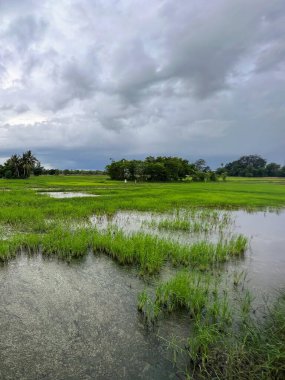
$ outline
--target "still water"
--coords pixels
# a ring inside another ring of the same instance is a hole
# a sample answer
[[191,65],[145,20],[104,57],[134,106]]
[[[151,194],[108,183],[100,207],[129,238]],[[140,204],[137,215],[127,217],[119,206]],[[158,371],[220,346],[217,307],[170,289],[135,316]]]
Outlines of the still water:
[[68,198],[73,198],[80,197],[78,198],[89,197],[98,197],[99,195],[92,194],[79,192],[66,192],[46,191],[44,192],[40,192],[37,194],[46,195],[47,195],[53,198],[61,199]]
[[[0,353],[1,357],[0,368],[1,380],[32,379],[148,379],[170,379],[175,377],[175,371],[167,357],[166,351],[154,333],[148,334],[136,308],[138,291],[143,290],[144,284],[135,274],[120,267],[107,258],[90,255],[83,261],[71,264],[44,259],[40,256],[28,257],[24,255],[0,269]],[[175,322],[169,321],[169,327],[175,332]]]
[[[120,267],[109,258],[90,254],[82,260],[69,264],[52,259],[46,259],[40,255],[29,257],[24,254],[0,267],[0,380],[15,380],[116,379],[176,379],[180,377],[176,368],[171,365],[169,353],[159,336],[168,339],[173,335],[188,336],[189,326],[185,316],[179,315],[163,320],[156,331],[147,331],[136,308],[138,292],[144,289],[146,285],[137,275],[135,270]],[[235,232],[244,234],[250,238],[250,247],[244,259],[226,266],[224,271],[241,270],[247,271],[247,279],[250,289],[258,293],[272,296],[285,286],[285,212],[278,213],[247,213],[240,211],[232,213]],[[145,217],[140,213],[119,213],[113,221],[122,225],[126,219],[129,226],[139,228]],[[146,287],[152,289],[158,278]]]
[[[272,293],[285,287],[285,210],[274,212],[248,212],[240,210],[238,211],[218,211],[221,218],[224,214],[229,214],[229,222],[224,228],[223,233],[226,235],[244,234],[249,240],[249,247],[244,259],[233,264],[229,263],[227,267],[231,272],[234,269],[247,272],[247,278],[250,288],[262,293]],[[122,211],[117,213],[112,217],[103,216],[90,218],[92,223],[97,229],[106,228],[110,225],[116,226],[125,231],[131,233],[142,231],[160,237],[175,240],[183,244],[192,243],[198,240],[205,239],[215,242],[219,239],[219,234],[215,229],[207,234],[195,234],[187,232],[183,232],[160,230],[149,224],[151,221],[158,222],[165,219],[165,214],[160,214],[134,211],[130,212]]]

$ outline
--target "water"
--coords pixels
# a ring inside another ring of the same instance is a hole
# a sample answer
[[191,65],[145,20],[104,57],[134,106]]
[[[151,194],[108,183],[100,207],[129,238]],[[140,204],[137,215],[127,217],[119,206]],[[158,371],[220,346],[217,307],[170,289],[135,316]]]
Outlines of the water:
[[[97,257],[90,255],[81,262],[71,264],[44,259],[40,256],[28,257],[24,255],[0,269],[0,325],[0,345],[1,361],[0,368],[1,380],[62,379],[175,379],[175,370],[170,362],[165,348],[155,334],[147,332],[136,307],[137,301],[137,293],[144,288],[143,282],[133,273],[118,266],[106,257]],[[177,328],[180,332],[183,324],[169,320],[161,331],[177,333]]]
[[[146,287],[151,291],[159,278],[154,278],[153,283],[146,285],[137,275],[135,269],[122,268],[105,256],[95,256],[91,254],[82,260],[69,264],[52,259],[46,259],[39,255],[31,257],[22,255],[0,268],[0,380],[31,380],[38,379],[57,380],[74,379],[177,379],[177,371],[170,362],[170,355],[159,336],[169,339],[174,335],[186,338],[189,334],[189,325],[186,315],[174,315],[161,321],[157,330],[148,332],[136,308],[138,292]],[[225,273],[231,275],[233,271],[247,271],[247,285],[257,294],[277,296],[277,289],[285,288],[285,212],[278,213],[247,213],[243,211],[231,212],[234,224],[229,227],[233,232],[245,234],[250,240],[250,248],[246,253],[245,258],[226,265],[224,269]],[[148,232],[160,233],[144,224],[153,217],[147,213],[133,213],[119,212],[112,218],[93,218],[93,223],[104,229],[110,222],[133,232],[146,227]],[[194,234],[166,232],[165,237],[173,235],[179,240],[191,242]],[[167,268],[159,277],[165,279],[173,274],[173,269]]]
[[235,227],[235,231],[249,237],[250,241],[250,248],[245,257],[245,259],[237,263],[238,270],[244,270],[247,272],[248,284],[252,291],[261,295],[277,295],[280,290],[285,290],[285,211],[266,213],[262,212],[252,213],[248,213],[241,211],[237,211],[234,213],[236,220]]
[[[197,233],[181,231],[176,230],[176,231],[164,229],[159,229],[157,226],[158,223],[167,219],[170,220],[174,220],[178,217],[176,213],[162,214],[158,213],[131,211],[119,211],[112,216],[106,215],[95,215],[90,218],[91,224],[98,229],[106,229],[109,227],[117,227],[126,233],[130,234],[143,231],[144,233],[166,239],[170,239],[178,242],[182,244],[192,243],[199,240],[204,239],[210,240],[214,242],[218,240],[219,236],[217,232],[218,228],[213,228],[210,233]],[[193,217],[184,212],[186,210],[181,210],[180,213],[181,217],[187,219],[191,222],[196,221],[201,221],[200,214],[195,212]],[[232,225],[231,214],[228,212],[218,212],[221,221],[224,215],[229,217],[229,222],[224,228],[229,232]],[[207,221],[203,220],[203,224]]]
[[40,192],[37,194],[45,195],[49,195],[50,197],[59,199],[63,198],[67,198],[84,197],[97,197],[101,195],[99,195],[91,194],[79,192],[61,192],[49,191],[51,192],[45,191],[47,192]]
[[[228,265],[228,269],[231,274],[233,270],[243,271],[247,271],[248,286],[253,290],[263,294],[271,294],[285,287],[285,211],[275,212],[257,212],[251,213],[241,210],[229,212],[219,212],[222,217],[225,213],[229,214],[229,224],[225,225],[223,229],[224,233],[231,235],[234,234],[242,234],[249,238],[250,247],[245,256],[245,259]],[[110,224],[130,233],[141,231],[160,237],[175,240],[183,244],[192,243],[201,239],[206,239],[214,242],[219,239],[219,233],[215,229],[208,234],[195,234],[187,232],[160,230],[154,227],[148,226],[151,221],[159,222],[164,219],[165,215],[153,213],[140,212],[132,211],[133,212],[120,211],[112,217],[100,216],[95,216],[91,218],[92,224],[98,228],[106,228]],[[166,217],[171,218],[171,213]]]

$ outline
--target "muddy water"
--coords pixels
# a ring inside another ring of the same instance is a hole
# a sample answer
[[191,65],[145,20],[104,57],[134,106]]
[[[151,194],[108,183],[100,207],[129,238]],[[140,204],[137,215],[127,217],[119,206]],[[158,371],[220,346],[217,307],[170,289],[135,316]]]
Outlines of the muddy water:
[[[81,262],[70,264],[44,259],[40,256],[32,257],[22,256],[0,269],[0,357],[0,380],[61,379],[167,379],[176,378],[174,369],[170,362],[165,348],[155,334],[147,332],[139,314],[136,309],[138,292],[144,288],[143,282],[133,273],[118,266],[107,258],[90,255]],[[159,334],[167,337],[170,332],[181,335],[187,333],[182,331],[183,321],[178,322],[173,319],[165,322]]]

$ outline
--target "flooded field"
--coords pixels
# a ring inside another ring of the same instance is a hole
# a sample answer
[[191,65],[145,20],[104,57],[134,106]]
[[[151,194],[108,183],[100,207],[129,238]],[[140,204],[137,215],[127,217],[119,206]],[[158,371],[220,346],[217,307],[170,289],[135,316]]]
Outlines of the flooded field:
[[[51,379],[55,380],[72,379],[183,379],[185,375],[173,360],[172,351],[166,348],[173,335],[182,341],[191,331],[191,321],[188,314],[183,311],[161,318],[153,328],[147,327],[141,314],[137,310],[138,294],[145,289],[150,294],[154,294],[157,284],[172,278],[179,269],[166,263],[157,275],[146,278],[139,276],[135,267],[120,266],[105,255],[94,255],[91,251],[86,256],[68,263],[39,254],[31,256],[24,253],[0,267],[0,351],[1,357],[0,378],[10,380]],[[118,212],[113,216],[95,216],[91,218],[91,226],[99,230],[120,229],[130,235],[140,232],[186,245],[204,239],[217,243],[222,235],[243,234],[250,240],[244,256],[227,261],[221,269],[224,276],[232,280],[235,273],[245,273],[244,282],[256,298],[257,308],[267,296],[272,300],[276,298],[279,290],[285,288],[285,212],[261,212],[249,213],[242,211],[224,212],[208,215],[201,212],[191,216],[180,210],[179,219],[188,223],[177,224],[177,215],[134,212]]]
[[[167,239],[178,241],[183,244],[187,244],[204,239],[214,242],[218,240],[220,234],[244,234],[249,240],[249,247],[244,258],[234,263],[229,263],[227,269],[232,269],[243,270],[248,273],[247,280],[256,291],[273,292],[285,286],[285,211],[273,212],[248,212],[240,210],[238,211],[217,211],[217,217],[220,222],[220,227],[215,225],[209,226],[208,230],[197,233],[188,230],[184,231],[180,230],[176,231],[158,228],[159,223],[167,218],[175,218],[175,214],[162,214],[139,212],[118,212],[113,217],[101,216],[95,216],[90,219],[94,227],[101,229],[106,229],[111,226],[115,226],[123,230],[127,233],[135,233],[140,231]],[[222,224],[226,219],[226,224]],[[199,221],[199,214],[197,218]]]

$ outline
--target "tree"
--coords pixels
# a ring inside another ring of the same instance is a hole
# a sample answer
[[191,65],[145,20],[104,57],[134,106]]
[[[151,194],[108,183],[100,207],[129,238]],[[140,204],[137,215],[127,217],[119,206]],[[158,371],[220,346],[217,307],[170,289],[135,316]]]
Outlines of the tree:
[[32,172],[36,171],[37,175],[41,174],[43,169],[40,164],[40,163],[32,153],[30,149],[21,156],[15,154],[10,157],[4,164],[1,168],[0,172],[0,176],[8,178],[28,178]]
[[231,176],[254,177],[272,176],[273,177],[284,176],[285,168],[278,164],[273,162],[266,164],[266,160],[260,156],[256,155],[250,155],[248,156],[243,156],[239,159],[235,161],[226,164],[224,167],[222,166],[216,170],[216,173],[220,175],[224,172]]
[[262,156],[254,155],[249,155],[247,156],[243,156],[239,159],[235,161],[229,163],[224,166],[225,171],[231,176],[246,176],[253,177],[262,176],[266,174],[265,168],[266,164],[266,160],[261,157]]
[[32,153],[29,149],[27,152],[23,153],[22,158],[22,164],[24,173],[23,174],[24,178],[28,178],[35,167],[37,165],[38,161],[35,156],[34,157]]
[[44,171],[44,167],[42,167],[39,161],[38,161],[33,169],[33,174],[36,176],[42,175]]
[[167,172],[165,166],[160,162],[150,162],[146,164],[145,171],[147,178],[149,178],[150,181],[167,181]]
[[126,179],[135,180],[162,181],[177,181],[185,179],[187,176],[192,178],[195,181],[200,181],[209,180],[214,181],[218,178],[215,173],[211,171],[204,160],[198,160],[197,165],[187,162],[189,161],[178,157],[166,156],[153,157],[149,156],[144,161],[140,160],[128,160],[112,161],[106,168],[108,174],[110,175],[111,179],[122,180]]
[[267,163],[266,170],[266,174],[269,176],[275,177],[279,175],[280,170],[281,166],[280,165],[273,162],[268,164]]
[[11,156],[6,163],[6,171],[11,171],[12,175],[12,177],[18,178],[21,176],[22,168],[22,161],[20,157],[17,155],[15,154]]
[[206,161],[203,159],[198,159],[198,160],[194,162],[194,164],[195,168],[199,171],[206,171],[207,167],[208,168],[206,164]]
[[108,173],[112,179],[119,180],[123,180],[125,179],[125,175],[128,163],[127,160],[123,159],[122,160],[115,162],[117,161],[112,161],[112,163],[106,166],[107,175]]
[[284,166],[280,168],[279,174],[281,177],[285,177],[285,166]]

